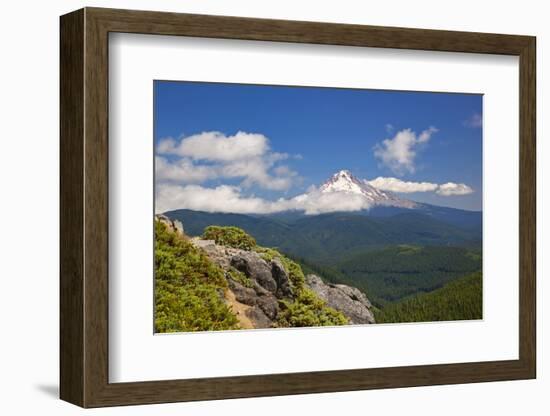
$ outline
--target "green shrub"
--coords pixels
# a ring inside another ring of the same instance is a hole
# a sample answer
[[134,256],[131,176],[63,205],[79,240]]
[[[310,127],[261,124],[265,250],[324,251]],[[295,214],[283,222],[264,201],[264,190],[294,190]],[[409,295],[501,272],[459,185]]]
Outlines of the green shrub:
[[318,297],[314,292],[307,288],[302,288],[293,302],[281,300],[281,309],[278,319],[278,325],[282,327],[303,327],[326,326],[332,326],[345,325],[349,323],[348,319],[340,312],[332,308],[327,306],[325,302]]
[[164,332],[197,331],[211,330],[238,329],[238,322],[236,317],[225,303],[222,295],[227,285],[224,272],[220,267],[210,261],[204,253],[195,247],[185,238],[169,230],[164,223],[157,221],[155,225],[155,332]]
[[207,226],[201,238],[209,240],[214,240],[217,244],[235,248],[249,251],[256,247],[256,240],[238,227],[230,226]]
[[253,287],[253,283],[251,279],[246,276],[245,274],[238,270],[233,267],[231,267],[228,271],[229,277],[233,280],[237,282],[246,287],[251,288]]
[[157,281],[155,297],[156,302],[155,327],[156,332],[182,332],[239,329],[238,320],[221,299],[219,292],[220,288],[214,285],[207,284],[191,285],[176,285],[163,281]]
[[257,246],[255,249],[265,261],[270,262],[275,258],[278,257],[278,258],[282,257],[281,253],[280,253],[276,250],[275,249]]
[[155,224],[155,277],[157,280],[180,281],[185,284],[205,283],[209,283],[223,287],[227,285],[222,269],[210,261],[208,257],[200,250],[195,247],[185,238],[171,231],[162,222],[158,221]]

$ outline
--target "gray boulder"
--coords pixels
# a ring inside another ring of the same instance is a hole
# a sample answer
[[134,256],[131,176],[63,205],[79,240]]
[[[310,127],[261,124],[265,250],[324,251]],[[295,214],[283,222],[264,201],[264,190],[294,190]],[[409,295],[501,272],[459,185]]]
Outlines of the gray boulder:
[[226,270],[230,267],[230,263],[226,248],[222,246],[216,244],[214,240],[205,240],[195,237],[190,240],[193,245],[198,248],[202,250],[206,253],[210,260],[217,264],[219,266]]
[[259,296],[257,299],[257,305],[264,313],[270,320],[275,321],[277,318],[279,312],[278,299],[272,295],[266,296]]
[[257,305],[257,298],[258,296],[256,292],[253,288],[249,288],[244,286],[237,282],[231,279],[227,279],[229,288],[234,294],[237,301],[246,305],[253,306]]
[[258,253],[241,250],[237,250],[239,251],[233,255],[230,260],[230,265],[243,273],[249,278],[256,281],[265,289],[272,293],[277,292],[277,283],[271,273],[271,268],[266,261],[262,259]]
[[291,283],[288,274],[280,260],[281,259],[276,258],[271,261],[271,272],[272,276],[276,282],[277,286],[276,296],[280,298],[285,297],[289,298],[293,298],[294,294],[292,290]]
[[341,312],[349,319],[351,324],[372,324],[376,322],[373,314],[370,309],[372,306],[366,295],[356,288],[340,284],[332,284],[323,282],[321,278],[315,275],[308,275],[306,278],[306,284],[322,299],[331,307]]
[[273,322],[258,306],[248,309],[245,314],[254,324],[254,328],[273,328]]
[[229,278],[228,283],[229,288],[234,294],[237,301],[245,305],[258,307],[268,318],[274,321],[277,318],[279,311],[278,299],[270,292],[266,290],[256,283],[253,288],[248,288],[239,283]]

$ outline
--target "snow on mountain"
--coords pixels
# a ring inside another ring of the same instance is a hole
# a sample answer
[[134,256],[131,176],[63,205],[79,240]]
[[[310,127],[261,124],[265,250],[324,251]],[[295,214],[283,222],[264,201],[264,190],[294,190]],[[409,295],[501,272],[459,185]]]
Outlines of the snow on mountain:
[[394,206],[404,208],[415,208],[419,205],[412,201],[400,198],[390,192],[380,190],[369,184],[367,180],[361,180],[352,175],[348,170],[342,170],[336,173],[319,188],[319,191],[324,194],[331,193],[340,192],[353,195],[360,195],[366,199],[371,205],[377,205]]

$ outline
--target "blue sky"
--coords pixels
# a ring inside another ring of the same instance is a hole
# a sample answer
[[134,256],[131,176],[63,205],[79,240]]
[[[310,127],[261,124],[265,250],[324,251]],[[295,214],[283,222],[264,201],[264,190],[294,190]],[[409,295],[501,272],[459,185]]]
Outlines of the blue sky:
[[[155,128],[154,135],[157,158],[157,188],[162,182],[167,188],[165,198],[191,185],[193,190],[214,189],[224,186],[234,190],[230,197],[253,198],[257,203],[293,197],[321,184],[336,171],[346,168],[361,179],[392,178],[409,184],[388,190],[408,190],[398,196],[417,201],[472,210],[481,210],[482,198],[482,95],[346,89],[290,87],[232,84],[155,81]],[[417,183],[429,183],[430,191],[413,192]],[[229,151],[223,154],[215,153],[218,145]],[[229,147],[235,144],[233,157]]]

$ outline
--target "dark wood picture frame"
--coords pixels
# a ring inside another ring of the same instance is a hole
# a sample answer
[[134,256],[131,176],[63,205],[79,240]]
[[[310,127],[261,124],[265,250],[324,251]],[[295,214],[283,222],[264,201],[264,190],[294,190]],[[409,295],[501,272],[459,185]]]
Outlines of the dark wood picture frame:
[[[60,195],[60,395],[62,399],[83,407],[91,407],[312,393],[525,379],[536,378],[536,277],[535,272],[536,232],[535,65],[535,37],[306,22],[92,8],[85,8],[60,17],[60,55],[61,77],[60,106],[61,162]],[[520,65],[519,96],[520,209],[519,326],[519,359],[515,360],[281,374],[125,383],[109,383],[108,373],[108,37],[110,32],[287,42],[509,55],[518,56]]]

